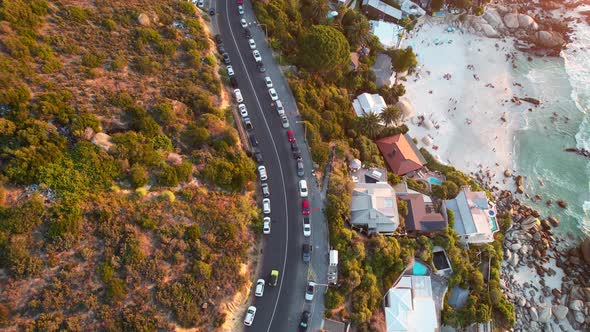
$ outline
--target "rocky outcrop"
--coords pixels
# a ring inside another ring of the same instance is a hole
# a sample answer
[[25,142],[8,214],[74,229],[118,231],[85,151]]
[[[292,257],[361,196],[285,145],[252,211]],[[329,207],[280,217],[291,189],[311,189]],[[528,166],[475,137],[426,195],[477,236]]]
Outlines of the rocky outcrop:
[[534,36],[535,38],[535,42],[541,46],[549,48],[554,48],[563,45],[565,41],[560,33],[556,32],[548,31],[538,31]]
[[518,14],[517,17],[519,28],[527,29],[531,29],[536,23],[534,19],[528,15],[522,14]]
[[503,17],[503,21],[507,28],[512,29],[520,28],[519,27],[518,13],[510,13],[508,14],[507,14]]
[[91,141],[93,143],[102,149],[106,151],[109,151],[110,147],[114,144],[111,142],[111,138],[108,134],[104,133],[98,133],[96,134],[95,134]]
[[543,323],[547,323],[551,320],[552,310],[551,306],[545,305],[538,307],[538,322]]
[[554,305],[552,308],[552,312],[556,320],[561,321],[565,319],[569,310],[568,307],[566,307],[562,305]]
[[140,13],[137,19],[139,24],[146,27],[151,25],[151,21],[148,15],[144,13]]

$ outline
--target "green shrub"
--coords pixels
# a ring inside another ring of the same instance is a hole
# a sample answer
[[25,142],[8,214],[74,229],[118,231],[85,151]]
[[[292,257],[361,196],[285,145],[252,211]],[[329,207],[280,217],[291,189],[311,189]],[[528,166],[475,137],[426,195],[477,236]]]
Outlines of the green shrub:
[[145,75],[155,74],[161,70],[161,64],[157,61],[153,60],[148,56],[141,56],[136,58],[133,67],[138,73]]
[[149,178],[147,170],[143,165],[135,163],[131,168],[129,172],[129,180],[131,184],[134,188],[142,187],[146,185],[148,182]]
[[110,302],[118,302],[123,300],[126,296],[127,292],[125,282],[121,279],[117,277],[113,277],[107,284],[106,291],[106,295]]
[[192,16],[196,15],[196,9],[193,3],[189,1],[182,1],[178,3],[178,4],[180,11],[187,15]]
[[163,164],[160,168],[159,172],[158,173],[158,184],[162,186],[172,187],[177,186],[179,181],[178,178],[175,168],[172,167],[167,164]]
[[95,68],[99,67],[103,64],[105,56],[101,54],[94,52],[87,52],[82,55],[81,61],[82,65],[87,67],[90,68]]
[[84,9],[76,6],[68,6],[66,10],[66,17],[70,20],[76,23],[84,23],[88,18],[88,14],[87,10]]
[[114,20],[107,18],[105,18],[102,22],[102,26],[108,31],[112,31],[116,30],[118,25],[117,24]]
[[116,54],[113,58],[111,62],[111,70],[116,71],[120,71],[124,69],[127,65],[127,60],[124,55],[120,54]]
[[176,199],[174,193],[168,190],[166,190],[162,192],[160,196],[161,198],[162,199],[173,203],[175,200]]

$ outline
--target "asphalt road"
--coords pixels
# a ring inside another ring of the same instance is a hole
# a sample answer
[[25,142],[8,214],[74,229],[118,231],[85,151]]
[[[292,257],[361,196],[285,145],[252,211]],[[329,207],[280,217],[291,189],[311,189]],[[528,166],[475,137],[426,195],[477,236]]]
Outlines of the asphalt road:
[[[278,65],[274,60],[265,40],[265,33],[256,23],[255,17],[248,1],[244,1],[245,15],[238,15],[236,0],[218,0],[213,3],[217,13],[212,19],[214,31],[222,36],[225,49],[230,57],[232,66],[251,119],[268,174],[271,204],[271,234],[264,237],[261,275],[256,278],[263,278],[268,281],[271,270],[275,269],[281,271],[277,287],[266,286],[264,296],[260,298],[252,297],[252,305],[258,307],[254,323],[247,331],[297,331],[301,314],[305,309],[313,312],[309,331],[318,331],[324,311],[323,298],[325,286],[317,286],[313,303],[304,301],[305,289],[308,279],[322,284],[326,283],[328,255],[328,242],[327,229],[321,209],[322,201],[317,181],[311,175],[312,163],[308,148],[304,139],[304,131],[297,110],[295,100]],[[296,162],[292,155],[286,132],[275,109],[271,107],[271,100],[264,80],[265,76],[270,76],[290,121],[290,129],[294,131],[304,160],[305,175],[310,191],[312,227],[312,235],[309,239],[303,236],[301,201],[299,197],[298,182],[301,178],[296,175]],[[259,73],[240,22],[241,17],[246,19],[266,68],[266,73]],[[314,247],[311,264],[305,264],[302,260],[302,243],[311,243]]]

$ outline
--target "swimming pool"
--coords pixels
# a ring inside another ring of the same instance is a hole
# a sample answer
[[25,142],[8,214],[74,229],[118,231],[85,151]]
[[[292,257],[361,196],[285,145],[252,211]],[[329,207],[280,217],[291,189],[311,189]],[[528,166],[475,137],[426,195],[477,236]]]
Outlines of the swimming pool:
[[433,177],[429,177],[428,180],[428,182],[432,185],[442,185],[443,181],[437,178]]
[[492,232],[496,232],[494,231],[498,230],[498,226],[497,224],[496,217],[490,217],[490,218],[492,222]]
[[415,261],[413,267],[413,275],[424,276],[422,275],[427,275],[428,271],[428,268],[423,264],[417,261]]

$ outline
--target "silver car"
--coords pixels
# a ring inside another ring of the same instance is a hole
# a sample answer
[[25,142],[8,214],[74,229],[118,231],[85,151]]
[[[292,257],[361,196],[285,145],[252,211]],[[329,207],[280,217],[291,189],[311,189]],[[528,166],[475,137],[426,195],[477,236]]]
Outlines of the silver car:
[[299,177],[303,177],[304,175],[304,167],[303,162],[301,158],[300,157],[297,161],[297,173]]

